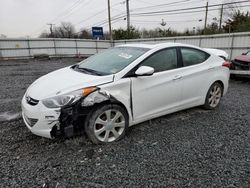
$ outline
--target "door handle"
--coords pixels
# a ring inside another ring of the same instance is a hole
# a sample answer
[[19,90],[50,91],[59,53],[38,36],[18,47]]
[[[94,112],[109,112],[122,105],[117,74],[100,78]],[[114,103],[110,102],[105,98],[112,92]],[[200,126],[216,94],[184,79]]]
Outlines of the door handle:
[[181,75],[177,75],[175,76],[174,76],[173,80],[178,80],[182,78],[182,76]]

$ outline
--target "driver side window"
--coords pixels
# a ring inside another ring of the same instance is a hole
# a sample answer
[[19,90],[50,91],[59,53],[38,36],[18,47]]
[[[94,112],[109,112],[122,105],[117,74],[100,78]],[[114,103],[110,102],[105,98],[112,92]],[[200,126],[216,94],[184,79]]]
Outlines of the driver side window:
[[171,48],[169,49],[165,49],[158,52],[157,52],[145,60],[141,65],[142,66],[149,66],[155,69],[155,72],[159,72],[173,69],[177,68],[177,53],[175,48]]

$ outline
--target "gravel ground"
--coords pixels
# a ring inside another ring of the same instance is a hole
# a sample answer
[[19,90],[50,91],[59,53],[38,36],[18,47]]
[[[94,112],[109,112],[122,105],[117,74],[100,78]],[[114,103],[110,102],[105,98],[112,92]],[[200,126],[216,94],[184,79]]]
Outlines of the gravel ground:
[[250,187],[250,79],[231,80],[228,94],[224,97],[219,108],[213,111],[206,111],[200,108],[194,108],[158,118],[130,128],[125,138],[119,142],[106,145],[93,145],[84,136],[71,139],[61,139],[51,140],[35,136],[28,131],[20,117],[20,101],[27,87],[37,78],[51,71],[74,63],[80,60],[72,59],[57,60],[1,61],[0,66],[0,181],[0,187],[231,187]]

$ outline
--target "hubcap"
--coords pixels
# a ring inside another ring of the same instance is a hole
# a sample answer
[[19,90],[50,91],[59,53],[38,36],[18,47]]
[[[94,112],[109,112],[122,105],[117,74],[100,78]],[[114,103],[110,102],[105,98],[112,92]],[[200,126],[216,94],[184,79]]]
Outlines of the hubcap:
[[103,142],[111,142],[116,140],[121,136],[125,129],[125,119],[123,115],[120,111],[114,109],[110,109],[105,111],[97,117],[94,127],[94,133],[97,139]]
[[209,100],[209,105],[214,108],[215,107],[219,104],[222,94],[221,88],[217,85],[215,85],[211,90],[209,94],[209,98],[208,102]]

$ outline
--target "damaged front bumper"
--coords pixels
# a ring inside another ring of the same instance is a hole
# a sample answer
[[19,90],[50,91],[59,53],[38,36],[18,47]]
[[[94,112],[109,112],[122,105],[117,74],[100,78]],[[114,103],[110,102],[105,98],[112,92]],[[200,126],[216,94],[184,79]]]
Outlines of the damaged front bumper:
[[23,119],[26,125],[31,132],[39,136],[50,138],[54,138],[60,136],[71,137],[75,135],[80,134],[83,132],[84,125],[86,117],[92,110],[94,106],[103,102],[107,101],[114,100],[109,94],[100,90],[97,90],[84,97],[72,104],[61,108],[55,109],[51,109],[46,107],[40,102],[34,106],[26,103],[25,96],[22,100],[22,113]]
[[94,106],[106,101],[109,101],[114,100],[107,92],[103,91],[102,91],[98,89],[99,90],[97,90],[82,98],[80,100],[69,106],[66,106],[61,109],[61,113],[59,117],[60,126],[59,130],[58,127],[54,127],[51,132],[52,137],[58,137],[56,136],[62,135],[66,137],[71,137],[75,135],[80,134],[83,132],[84,128],[84,124],[87,116],[92,110]]
[[58,119],[60,115],[60,109],[49,109],[45,107],[42,103],[38,103],[37,105],[33,106],[27,103],[25,99],[25,97],[23,97],[21,105],[22,107],[22,116],[25,123],[29,130],[36,135],[48,138],[52,138],[51,133],[52,128],[55,127],[59,126],[59,121]]

